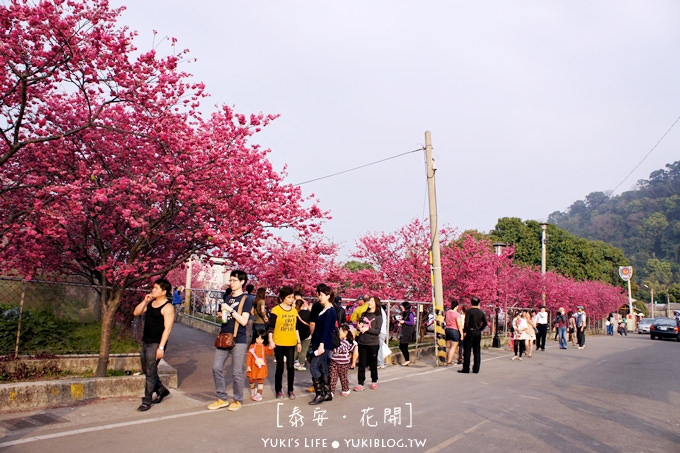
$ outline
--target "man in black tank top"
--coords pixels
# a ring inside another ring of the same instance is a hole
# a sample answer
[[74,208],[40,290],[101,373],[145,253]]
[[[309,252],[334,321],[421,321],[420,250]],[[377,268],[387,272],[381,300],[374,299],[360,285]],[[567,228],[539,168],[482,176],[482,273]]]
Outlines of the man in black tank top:
[[[160,403],[170,392],[161,382],[158,376],[158,363],[164,356],[164,352],[174,321],[174,310],[166,295],[172,294],[172,286],[166,279],[159,279],[155,281],[151,294],[146,295],[143,300],[134,308],[134,316],[140,316],[146,314],[140,355],[142,366],[142,370],[146,376],[145,393],[142,403],[138,408],[139,412],[149,410],[152,404]],[[153,398],[154,391],[157,396]]]

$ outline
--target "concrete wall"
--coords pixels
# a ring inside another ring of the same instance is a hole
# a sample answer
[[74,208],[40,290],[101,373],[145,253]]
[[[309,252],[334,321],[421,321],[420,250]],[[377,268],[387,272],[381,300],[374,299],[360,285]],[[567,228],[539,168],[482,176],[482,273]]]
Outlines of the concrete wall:
[[[24,410],[44,409],[49,407],[66,406],[80,402],[99,398],[118,397],[142,397],[144,393],[145,375],[127,376],[100,378],[82,378],[46,381],[41,381],[6,384],[0,384],[0,413]],[[178,383],[176,370],[169,365],[165,360],[161,360],[159,367],[159,375],[163,384],[170,388],[177,388]]]
[[178,320],[183,324],[192,328],[200,330],[209,333],[213,334],[216,336],[219,334],[221,327],[215,323],[211,323],[199,318],[195,318],[191,316],[183,314],[180,314]]
[[[19,360],[0,363],[0,367],[4,367],[7,372],[14,372],[17,366],[21,363],[25,364],[30,367],[34,367],[43,366],[50,363],[57,363],[61,370],[68,371],[75,373],[83,373],[92,372],[97,368],[98,356],[93,354],[87,354],[85,355],[60,355],[53,359],[36,359],[20,358]],[[140,353],[132,354],[114,354],[110,355],[108,369],[111,370],[121,371],[128,370],[137,371],[141,370]]]

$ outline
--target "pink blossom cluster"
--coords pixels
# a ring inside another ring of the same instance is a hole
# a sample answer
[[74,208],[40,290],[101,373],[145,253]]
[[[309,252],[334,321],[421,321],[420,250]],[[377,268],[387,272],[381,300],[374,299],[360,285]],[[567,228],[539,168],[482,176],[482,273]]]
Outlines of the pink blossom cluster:
[[[353,297],[364,294],[375,294],[385,299],[432,301],[432,292],[429,253],[430,236],[429,225],[424,221],[415,220],[393,233],[367,234],[358,240],[353,257],[364,263],[370,264],[371,268],[352,271],[342,267],[337,255],[337,246],[326,243],[319,237],[305,243],[293,244],[279,240],[270,243],[257,252],[255,259],[246,260],[248,270],[260,284],[273,288],[288,285],[300,288],[308,294],[313,294],[314,285],[320,282],[328,282],[344,296]],[[454,229],[446,227],[440,231],[444,300],[456,299],[468,304],[471,296],[480,297],[485,308],[498,307],[502,310],[517,308],[537,308],[544,304],[551,313],[562,307],[571,311],[581,304],[593,319],[604,317],[628,301],[621,289],[599,281],[577,281],[550,271],[543,277],[538,269],[520,265],[513,260],[513,250],[510,246],[497,255],[490,241],[471,234],[457,235]]]
[[320,223],[327,216],[294,186],[284,183],[285,175],[274,170],[267,157],[269,151],[248,143],[251,136],[276,118],[272,115],[242,115],[223,105],[207,118],[199,110],[200,100],[206,96],[202,83],[189,82],[189,75],[177,69],[187,54],[186,50],[162,58],[153,51],[137,54],[132,42],[135,34],[116,22],[121,11],[110,9],[107,0],[9,0],[0,4],[0,167],[0,270],[29,277],[37,273],[79,277],[107,287],[108,298],[103,311],[102,355],[108,357],[108,335],[124,289],[143,285],[179,266],[192,255],[243,256],[245,250],[261,245],[279,228],[289,228],[303,235],[318,232]]

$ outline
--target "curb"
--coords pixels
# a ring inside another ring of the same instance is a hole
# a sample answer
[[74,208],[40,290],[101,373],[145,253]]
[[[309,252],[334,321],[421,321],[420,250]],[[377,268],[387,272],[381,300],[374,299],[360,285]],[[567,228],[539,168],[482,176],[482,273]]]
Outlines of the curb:
[[[94,399],[116,397],[140,397],[144,395],[145,375],[136,376],[102,377],[68,379],[47,381],[26,382],[10,384],[0,384],[0,413],[5,413],[26,410],[36,410],[62,406],[68,406]],[[170,388],[177,388],[178,381],[176,369],[170,366],[164,359],[159,364],[159,376],[164,385]]]

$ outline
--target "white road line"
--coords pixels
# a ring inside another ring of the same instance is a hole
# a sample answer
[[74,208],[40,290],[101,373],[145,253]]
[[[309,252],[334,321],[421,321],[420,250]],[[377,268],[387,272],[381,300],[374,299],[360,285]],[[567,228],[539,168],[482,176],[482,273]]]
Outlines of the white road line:
[[440,451],[448,447],[462,438],[466,435],[471,433],[480,427],[488,422],[488,420],[485,420],[468,429],[463,432],[458,434],[439,444],[427,450],[426,449],[426,453],[435,453]]
[[[24,444],[32,442],[47,440],[75,435],[108,430],[137,425],[158,422],[175,419],[200,415],[208,415],[212,413],[219,413],[224,411],[208,411],[206,408],[201,410],[192,412],[142,419],[138,419],[133,421],[116,423],[111,424],[78,429],[56,433],[32,436],[10,441],[0,443],[0,448],[2,448]],[[411,378],[413,376],[420,376],[452,369],[454,367],[439,367],[432,370],[400,376],[381,381],[385,383]],[[278,401],[276,400],[247,404],[243,409],[250,407],[266,404],[273,404]],[[508,354],[491,358],[483,359],[482,363],[500,358],[506,358],[510,356]],[[430,450],[434,452],[439,450]],[[451,443],[455,442],[454,439]]]
[[155,422],[197,415],[204,415],[208,413],[205,409],[198,412],[194,412],[144,419],[86,428],[79,429],[57,433],[33,436],[6,442],[0,443],[0,448],[8,447],[38,441],[51,439],[106,430]]

